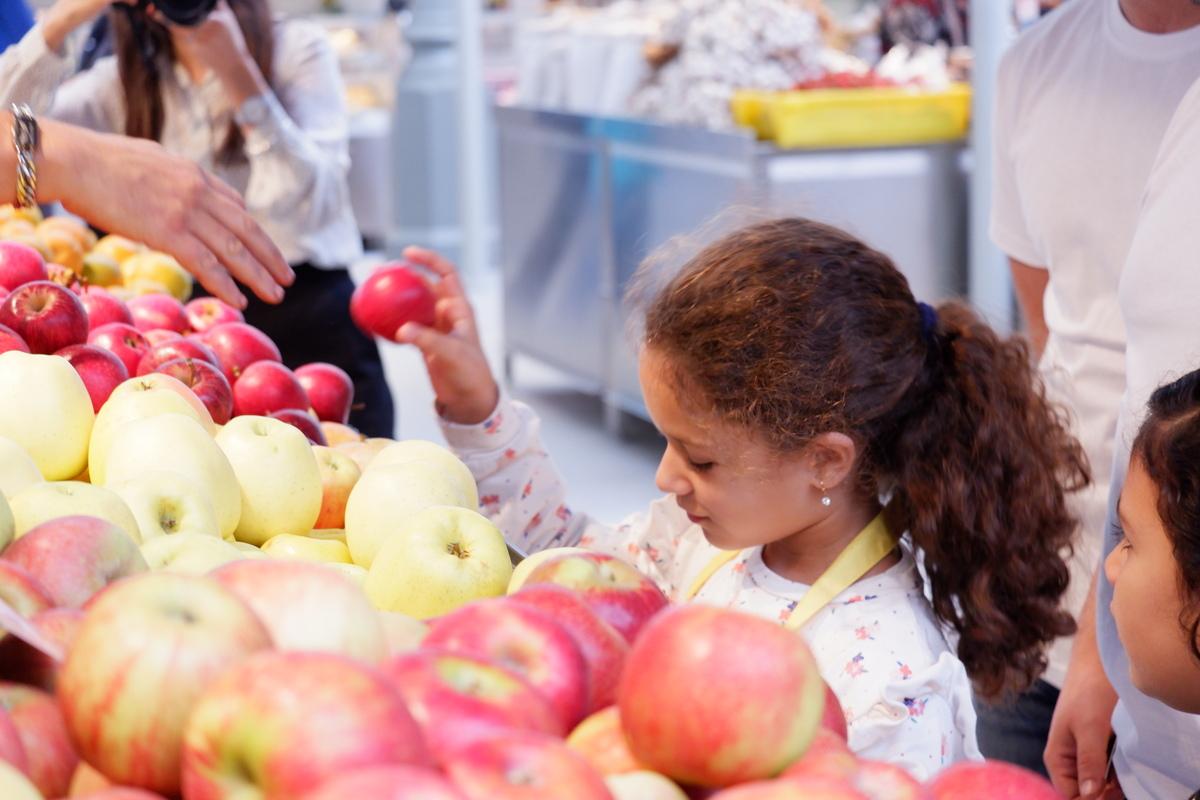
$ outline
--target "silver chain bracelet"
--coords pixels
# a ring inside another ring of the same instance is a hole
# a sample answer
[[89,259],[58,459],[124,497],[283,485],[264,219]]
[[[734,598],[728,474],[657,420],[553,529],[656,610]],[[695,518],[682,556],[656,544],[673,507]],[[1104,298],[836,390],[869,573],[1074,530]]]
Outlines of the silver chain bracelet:
[[19,207],[33,207],[36,203],[37,176],[34,156],[40,145],[40,131],[29,105],[15,103],[10,106],[13,115],[12,136],[17,158],[17,198]]

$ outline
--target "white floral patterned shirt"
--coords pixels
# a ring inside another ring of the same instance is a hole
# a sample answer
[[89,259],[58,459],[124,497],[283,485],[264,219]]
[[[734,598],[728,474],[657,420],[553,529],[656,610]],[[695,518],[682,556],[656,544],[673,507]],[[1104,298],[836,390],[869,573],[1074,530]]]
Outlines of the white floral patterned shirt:
[[[934,618],[913,557],[906,549],[899,563],[882,574],[860,580],[813,617],[801,631],[813,651],[822,674],[838,696],[845,711],[851,748],[862,757],[899,764],[923,780],[956,761],[981,758],[976,739],[976,720],[969,677]],[[695,579],[720,551],[708,543],[699,527],[691,523],[672,495],[663,498],[613,528],[571,510],[565,501],[565,488],[539,439],[539,420],[527,406],[503,398],[492,416],[479,426],[442,425],[448,443],[470,468],[479,484],[481,510],[495,521],[514,545],[527,553],[571,544],[624,557],[652,577],[673,600],[682,602]],[[783,623],[809,587],[774,574],[763,562],[761,548],[751,548],[720,569],[705,584],[693,601],[740,610]]]

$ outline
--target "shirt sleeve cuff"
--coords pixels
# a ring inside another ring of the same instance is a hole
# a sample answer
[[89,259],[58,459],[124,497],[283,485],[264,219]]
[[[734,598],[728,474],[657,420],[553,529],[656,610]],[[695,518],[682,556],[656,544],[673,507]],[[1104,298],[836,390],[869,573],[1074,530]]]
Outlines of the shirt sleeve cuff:
[[57,85],[73,65],[72,48],[65,42],[60,52],[52,51],[46,43],[43,25],[39,22],[30,29],[15,46],[19,54],[17,62],[26,66],[29,71],[43,74],[46,83]]
[[990,236],[994,244],[1008,257],[1032,267],[1046,268],[1043,258],[1025,236],[1019,235],[997,221],[993,220],[990,226]]
[[486,420],[476,425],[462,425],[439,418],[439,422],[448,444],[456,451],[490,451],[502,449],[517,438],[524,424],[518,407],[502,390],[496,407]]
[[268,92],[246,99],[234,114],[234,119],[242,131],[245,141],[245,151],[248,156],[254,156],[266,152],[279,142],[293,123],[274,93]]

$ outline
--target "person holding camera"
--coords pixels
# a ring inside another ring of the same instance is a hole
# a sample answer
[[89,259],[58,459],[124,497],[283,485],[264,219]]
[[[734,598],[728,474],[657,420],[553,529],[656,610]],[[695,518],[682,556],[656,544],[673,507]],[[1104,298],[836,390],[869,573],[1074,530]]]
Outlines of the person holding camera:
[[[51,118],[93,129],[161,142],[168,151],[189,158],[237,189],[247,209],[280,248],[296,275],[285,302],[277,306],[251,299],[245,313],[247,321],[274,339],[289,367],[316,360],[338,364],[354,379],[356,402],[350,423],[369,436],[392,436],[394,427],[393,407],[376,344],[352,325],[348,307],[353,288],[346,266],[363,253],[348,193],[348,116],[336,57],[324,31],[307,21],[273,18],[266,0],[142,0],[136,5],[117,3],[109,11],[115,53],[59,84],[47,105]],[[8,80],[37,82],[37,61],[27,61]],[[70,0],[81,5],[96,0]]]

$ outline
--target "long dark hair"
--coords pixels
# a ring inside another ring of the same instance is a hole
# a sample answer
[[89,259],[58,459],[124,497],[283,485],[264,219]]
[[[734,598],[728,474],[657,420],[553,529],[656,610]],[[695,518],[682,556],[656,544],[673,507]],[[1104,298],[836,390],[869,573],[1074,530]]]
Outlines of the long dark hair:
[[[124,133],[128,136],[160,141],[164,124],[164,107],[161,85],[161,73],[175,62],[175,55],[167,29],[139,10],[121,6],[112,8],[110,14],[119,73],[123,91],[126,116]],[[241,28],[249,52],[269,86],[273,81],[274,34],[271,13],[267,0],[227,0]],[[218,161],[227,162],[242,155],[243,137],[237,125],[232,122],[217,157]]]
[[890,492],[889,513],[902,521],[924,558],[935,616],[959,633],[958,653],[983,696],[992,697],[1029,686],[1046,667],[1046,643],[1074,631],[1073,619],[1059,604],[1070,580],[1066,561],[1077,522],[1067,508],[1066,493],[1085,487],[1090,479],[1085,454],[1069,432],[1066,415],[1048,402],[1022,339],[1002,339],[967,307],[954,301],[923,312],[904,278],[888,258],[839,229],[803,219],[783,219],[749,226],[707,247],[659,292],[645,314],[645,344],[668,355],[682,401],[753,432],[781,454],[798,452],[819,433],[839,431],[854,437],[861,452],[855,481],[864,499]]
[[1157,510],[1172,544],[1174,555],[1179,568],[1179,580],[1185,601],[1180,623],[1190,635],[1190,645],[1194,656],[1200,661],[1200,645],[1196,642],[1200,632],[1200,370],[1196,370],[1169,384],[1160,387],[1152,394],[1148,406],[1148,415],[1135,439],[1132,451],[1158,489]]

